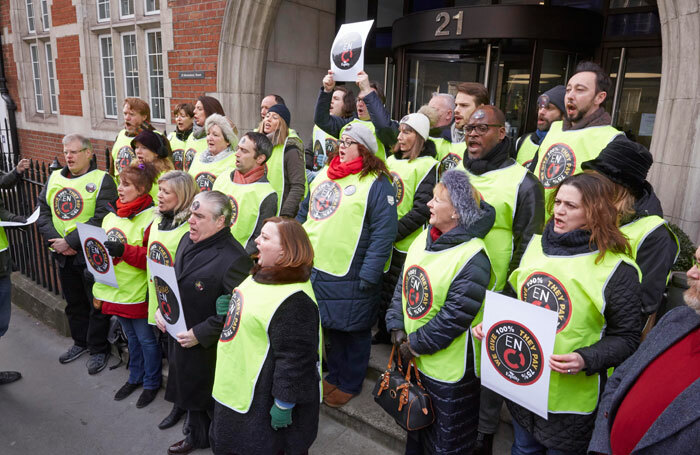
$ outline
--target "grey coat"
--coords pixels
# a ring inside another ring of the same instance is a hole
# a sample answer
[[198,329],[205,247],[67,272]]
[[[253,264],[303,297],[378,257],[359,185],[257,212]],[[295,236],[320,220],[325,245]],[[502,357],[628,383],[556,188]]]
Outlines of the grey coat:
[[[634,384],[637,378],[651,362],[676,342],[700,326],[700,316],[690,308],[683,306],[671,311],[664,316],[635,353],[620,366],[609,379],[601,399],[592,438],[588,449],[589,453],[611,454],[610,435],[615,415],[626,394]],[[642,438],[633,451],[633,455],[682,454],[700,447],[700,378],[682,392],[661,414]]]

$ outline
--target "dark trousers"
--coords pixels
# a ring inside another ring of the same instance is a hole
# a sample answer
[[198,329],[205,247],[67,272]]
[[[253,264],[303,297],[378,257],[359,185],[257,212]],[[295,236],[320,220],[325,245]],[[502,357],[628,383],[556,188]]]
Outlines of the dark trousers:
[[211,419],[207,411],[195,411],[189,410],[187,417],[187,422],[184,431],[186,435],[186,440],[193,446],[198,449],[210,447],[209,434]]
[[349,332],[327,329],[326,332],[329,345],[326,352],[327,356],[328,373],[325,379],[330,383],[338,387],[341,391],[355,395],[360,393],[368,365],[371,347],[371,329],[361,331]]
[[62,288],[63,295],[67,303],[65,310],[73,340],[76,346],[88,347],[90,354],[105,353],[109,352],[110,348],[107,338],[110,322],[110,317],[95,309],[92,303],[93,299],[92,292],[92,282],[85,277],[86,267],[74,264],[73,258],[69,258],[64,267],[59,267],[58,273]]
[[0,277],[0,338],[8,331],[11,314],[11,286],[10,275],[4,277]]

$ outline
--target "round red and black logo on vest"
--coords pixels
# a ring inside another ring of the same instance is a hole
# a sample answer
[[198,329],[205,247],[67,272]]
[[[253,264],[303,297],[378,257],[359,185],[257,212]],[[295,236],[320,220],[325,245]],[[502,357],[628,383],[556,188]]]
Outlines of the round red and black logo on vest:
[[183,170],[185,171],[189,170],[190,167],[193,161],[197,151],[195,149],[191,148],[186,151],[184,155]]
[[127,238],[124,232],[117,228],[115,227],[110,229],[110,230],[106,232],[107,239],[111,241],[118,241],[122,243],[123,244],[127,244]]
[[117,153],[117,159],[115,165],[119,174],[125,167],[129,166],[135,157],[135,154],[133,150],[130,146],[122,146]]
[[392,171],[391,174],[393,178],[393,184],[396,194],[396,202],[397,206],[401,204],[404,196],[404,185],[403,181],[398,173]]
[[335,213],[340,203],[342,196],[342,190],[339,184],[331,180],[328,180],[321,183],[313,192],[310,199],[310,204],[309,215],[316,220],[322,220],[328,218]]
[[331,53],[333,61],[338,68],[346,70],[351,68],[358,62],[362,52],[362,37],[359,33],[352,31],[338,37],[333,46]]
[[66,187],[56,193],[53,200],[53,205],[54,213],[59,219],[64,221],[71,220],[79,216],[83,209],[83,200],[79,192],[72,188]]
[[454,168],[463,160],[458,154],[450,153],[442,159],[441,164],[443,172]]
[[486,335],[485,339],[489,360],[498,373],[507,380],[518,385],[530,385],[537,381],[542,373],[543,367],[542,363],[543,359],[541,346],[532,332],[525,326],[513,321],[500,321],[492,326]]
[[175,149],[177,150],[173,150],[172,157],[172,159],[175,170],[183,170],[183,163],[185,151],[182,149]]
[[565,288],[555,277],[543,272],[533,272],[525,281],[521,288],[520,296],[520,300],[554,311],[558,313],[557,333],[561,332],[569,323],[571,316],[571,300]]
[[168,249],[161,242],[155,241],[150,244],[148,251],[148,257],[155,262],[164,265],[169,266],[173,266],[174,264],[172,256]]
[[430,281],[428,275],[424,269],[415,264],[407,269],[404,275],[403,284],[403,293],[406,300],[406,312],[409,318],[414,319],[419,319],[426,315],[431,309],[433,301],[433,293]]
[[236,222],[239,214],[239,205],[234,197],[229,195],[229,199],[231,203],[232,209],[231,224],[229,225],[233,226]]
[[229,304],[229,308],[220,339],[223,342],[230,342],[236,335],[240,326],[243,302],[243,297],[239,290],[235,289],[233,293]]
[[539,172],[539,177],[544,187],[550,189],[555,187],[568,177],[574,174],[576,163],[575,155],[573,151],[567,144],[561,143],[556,143],[549,148],[546,153]]
[[202,172],[196,175],[195,180],[197,184],[201,191],[211,191],[212,188],[217,177],[211,173],[207,172]]
[[83,248],[86,254],[87,259],[92,268],[97,272],[101,274],[104,274],[108,272],[110,268],[109,254],[103,244],[94,238],[88,237],[83,244]]
[[158,306],[164,319],[170,324],[174,324],[179,320],[180,314],[180,310],[178,300],[174,292],[167,282],[158,276],[154,276],[153,280]]

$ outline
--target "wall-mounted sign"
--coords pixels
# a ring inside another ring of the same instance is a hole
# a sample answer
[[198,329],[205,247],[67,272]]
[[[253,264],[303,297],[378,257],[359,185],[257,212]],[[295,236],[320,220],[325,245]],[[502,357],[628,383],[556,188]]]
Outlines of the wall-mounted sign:
[[183,71],[179,72],[179,79],[203,79],[204,77],[204,71]]

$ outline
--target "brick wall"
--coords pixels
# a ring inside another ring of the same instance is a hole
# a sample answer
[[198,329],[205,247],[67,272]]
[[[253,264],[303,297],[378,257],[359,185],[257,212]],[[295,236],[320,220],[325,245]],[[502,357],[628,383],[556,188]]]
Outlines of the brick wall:
[[56,71],[59,87],[59,97],[58,101],[61,114],[68,115],[82,116],[81,90],[84,88],[83,83],[83,78],[80,68],[80,58],[79,35],[71,35],[56,39],[57,48]]
[[0,2],[0,32],[2,32],[2,28],[7,27],[9,35],[12,33],[12,29],[10,17],[10,0],[4,0]]
[[[221,33],[222,19],[224,15],[226,0],[206,0],[199,2],[192,2],[181,0],[172,0],[168,3],[172,10],[173,36],[175,37],[174,50],[168,52],[168,70],[172,86],[171,106],[184,102],[191,102],[197,97],[207,92],[215,92],[219,42]],[[196,71],[204,71],[204,79],[180,80],[178,76],[180,71]]]
[[12,44],[3,44],[2,46],[4,69],[5,69],[6,83],[10,95],[13,101],[16,103],[17,111],[21,111],[21,105],[18,87],[18,81],[17,66],[15,62]]
[[53,0],[53,3],[51,7],[51,24],[53,27],[68,24],[72,24],[77,22],[76,8],[72,4],[72,0]]
[[[63,135],[42,132],[38,131],[23,129],[18,129],[18,133],[20,145],[20,151],[23,158],[29,158],[41,162],[45,162],[48,166],[57,156],[63,166],[62,152],[63,150],[62,141]],[[111,148],[113,141],[108,141],[95,139],[91,139],[94,151],[98,160],[98,167],[105,170],[105,146]]]

